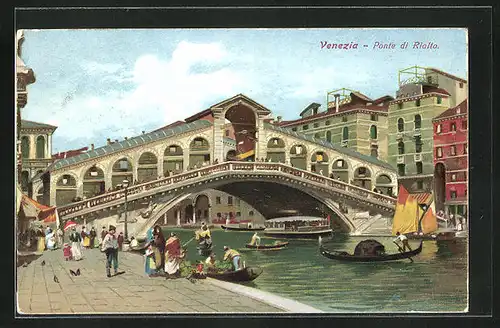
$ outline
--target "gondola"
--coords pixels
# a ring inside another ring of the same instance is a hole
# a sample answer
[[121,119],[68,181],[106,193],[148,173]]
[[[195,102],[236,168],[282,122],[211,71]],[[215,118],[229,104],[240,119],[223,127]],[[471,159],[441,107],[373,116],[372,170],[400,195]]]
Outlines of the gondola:
[[280,242],[275,244],[261,245],[255,245],[247,244],[244,246],[248,249],[257,250],[274,250],[281,249],[285,247],[290,243],[288,242]]
[[372,262],[393,261],[405,259],[410,258],[419,254],[422,250],[423,241],[421,241],[418,248],[408,252],[391,254],[379,255],[361,256],[350,254],[346,252],[340,251],[329,251],[325,249],[321,244],[320,246],[320,253],[324,256],[328,258],[342,261],[357,262]]
[[250,228],[246,227],[232,227],[221,225],[221,228],[225,230],[232,231],[262,231],[266,229],[263,227]]
[[242,282],[251,281],[257,278],[263,271],[263,269],[259,267],[248,267],[235,271],[231,271],[219,273],[213,272],[207,272],[206,275],[208,277],[220,280],[231,282]]

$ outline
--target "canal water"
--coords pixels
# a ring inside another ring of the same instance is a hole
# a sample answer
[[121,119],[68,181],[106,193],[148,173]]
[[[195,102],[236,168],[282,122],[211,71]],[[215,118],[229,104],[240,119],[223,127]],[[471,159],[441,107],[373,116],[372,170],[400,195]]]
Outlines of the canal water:
[[[253,233],[249,232],[228,232],[218,229],[212,229],[212,237],[217,258],[222,258],[224,244],[240,251],[247,266],[261,266],[264,272],[255,280],[245,285],[298,301],[328,312],[346,313],[359,312],[446,312],[465,311],[467,307],[467,239],[452,241],[424,241],[422,253],[414,258],[414,264],[407,260],[392,262],[370,263],[355,263],[341,262],[323,257],[318,250],[318,243],[314,240],[289,240],[288,248],[278,251],[257,252],[244,250],[244,245],[249,242]],[[338,235],[329,240],[324,240],[323,244],[327,249],[344,250],[352,253],[357,243],[368,238]],[[165,236],[172,231],[176,232],[184,244],[194,235],[194,230],[164,229]],[[204,259],[196,253],[196,243],[193,239],[186,247],[188,251],[187,258],[192,263]],[[390,237],[376,237],[375,239],[385,245],[387,253],[398,253],[397,248]],[[265,238],[260,234],[262,238],[261,244],[271,243],[277,240]],[[410,240],[410,245],[415,249],[419,242]]]

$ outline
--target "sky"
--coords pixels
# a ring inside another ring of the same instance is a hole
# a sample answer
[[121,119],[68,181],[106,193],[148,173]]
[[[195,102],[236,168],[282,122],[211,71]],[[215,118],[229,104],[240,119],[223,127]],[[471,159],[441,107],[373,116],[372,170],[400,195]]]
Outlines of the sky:
[[[373,99],[386,95],[394,96],[398,86],[398,71],[411,66],[433,67],[467,79],[467,33],[465,29],[162,29],[104,30],[25,30],[21,56],[27,66],[33,68],[37,82],[28,86],[28,103],[22,111],[22,119],[51,124],[58,127],[53,136],[53,153],[88,146],[92,143],[97,147],[105,145],[107,138],[122,140],[188,117],[234,95],[241,93],[270,109],[275,117],[281,116],[286,120],[298,118],[300,112],[312,102],[320,103],[325,111],[327,92],[341,88],[347,88],[359,91]],[[358,44],[357,49],[331,49],[325,44],[347,44]],[[414,42],[433,43],[438,46],[434,49],[413,49]],[[381,49],[373,46],[377,44],[394,44],[394,49]],[[406,41],[408,49],[401,49],[400,45]]]

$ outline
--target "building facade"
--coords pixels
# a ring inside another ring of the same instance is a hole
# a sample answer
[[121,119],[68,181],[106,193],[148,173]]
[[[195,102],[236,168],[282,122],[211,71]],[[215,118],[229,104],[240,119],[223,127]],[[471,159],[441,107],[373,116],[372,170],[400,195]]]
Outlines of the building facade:
[[47,124],[29,121],[21,119],[20,140],[22,164],[21,179],[21,190],[26,193],[32,198],[43,204],[43,184],[41,180],[41,176],[53,161],[51,154],[52,150],[52,135],[57,127]]
[[467,209],[468,169],[468,106],[467,99],[457,106],[449,109],[437,117],[433,120],[434,134],[434,156],[435,178],[435,190],[436,208],[451,214],[460,214],[466,217]]
[[462,79],[432,68],[410,67],[399,72],[399,88],[396,95],[396,99],[389,103],[388,114],[388,162],[397,169],[399,183],[404,185],[409,192],[432,192],[433,188],[434,163],[433,152],[433,131],[432,119],[438,116],[455,104],[464,101],[466,94],[466,81]]
[[387,161],[387,138],[388,126],[387,115],[388,103],[394,98],[386,96],[373,100],[359,92],[343,88],[328,93],[327,102],[327,111],[319,111],[320,104],[313,103],[301,112],[300,119],[289,121],[282,121],[278,117],[278,125],[315,138],[325,140],[335,145],[346,147],[363,154]]

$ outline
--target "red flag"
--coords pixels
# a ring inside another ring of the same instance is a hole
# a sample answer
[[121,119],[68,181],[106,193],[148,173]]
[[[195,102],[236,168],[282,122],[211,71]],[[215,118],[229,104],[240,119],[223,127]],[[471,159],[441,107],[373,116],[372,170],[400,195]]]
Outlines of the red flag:
[[403,185],[401,183],[399,190],[397,203],[403,205],[405,204],[407,200],[410,195],[409,193]]

